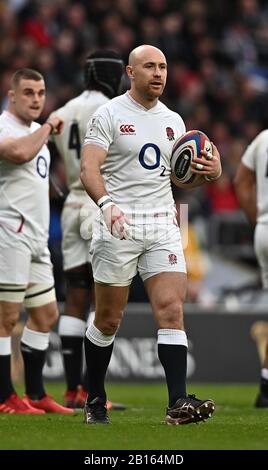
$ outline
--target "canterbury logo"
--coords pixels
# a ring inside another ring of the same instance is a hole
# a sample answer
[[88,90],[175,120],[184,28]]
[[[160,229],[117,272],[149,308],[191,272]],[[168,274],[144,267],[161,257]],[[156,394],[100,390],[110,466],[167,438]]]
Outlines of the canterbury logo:
[[134,125],[132,125],[124,124],[120,126],[120,132],[124,134],[130,134],[135,133],[135,130]]

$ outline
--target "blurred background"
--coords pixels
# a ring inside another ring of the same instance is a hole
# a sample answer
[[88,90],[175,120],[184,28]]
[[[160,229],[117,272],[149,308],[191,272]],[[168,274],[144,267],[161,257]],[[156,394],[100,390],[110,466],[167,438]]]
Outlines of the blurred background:
[[[15,70],[22,67],[33,67],[44,75],[47,87],[46,105],[41,118],[42,123],[51,112],[82,91],[83,87],[82,69],[85,57],[96,48],[105,47],[117,50],[123,55],[126,65],[129,51],[143,42],[161,48],[168,60],[168,83],[162,100],[173,110],[181,114],[188,129],[199,129],[206,133],[217,146],[222,156],[223,175],[217,182],[189,191],[173,190],[179,211],[181,204],[188,204],[189,220],[188,241],[185,251],[189,275],[189,288],[185,309],[189,324],[196,315],[202,331],[212,332],[211,337],[218,338],[211,329],[215,318],[222,318],[213,326],[218,334],[221,328],[223,342],[230,339],[230,330],[236,342],[244,324],[248,342],[241,349],[241,362],[247,360],[242,354],[249,350],[252,372],[241,380],[254,380],[258,375],[258,355],[262,349],[251,330],[257,320],[264,320],[260,336],[266,335],[268,304],[267,296],[261,291],[260,277],[253,249],[253,231],[239,207],[233,187],[233,178],[242,154],[249,142],[263,129],[268,127],[268,6],[266,0],[235,0],[224,2],[217,0],[22,0],[0,0],[0,108],[5,110],[10,79]],[[49,244],[55,271],[57,297],[61,306],[65,296],[65,286],[62,272],[60,216],[63,200],[53,185],[51,191],[51,219]],[[149,308],[142,284],[137,277],[132,285],[130,311],[146,316]],[[63,193],[66,193],[64,166],[56,152],[52,149],[52,177]],[[230,362],[239,349],[235,343]],[[129,87],[125,76],[122,93]],[[232,313],[232,324],[227,323],[231,317]],[[238,315],[237,324],[233,319]]]

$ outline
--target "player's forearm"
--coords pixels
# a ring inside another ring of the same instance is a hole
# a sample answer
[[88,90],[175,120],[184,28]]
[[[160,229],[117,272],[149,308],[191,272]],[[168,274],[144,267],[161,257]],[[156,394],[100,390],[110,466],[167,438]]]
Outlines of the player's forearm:
[[80,178],[85,189],[88,194],[95,203],[102,197],[107,194],[105,186],[104,180],[97,165],[85,160],[82,160],[81,165],[81,169]]
[[103,148],[93,144],[89,144],[84,146],[82,152],[81,165],[80,178],[84,187],[86,191],[96,204],[99,199],[108,194],[107,193],[104,180],[101,174],[100,169],[105,160],[107,153]]
[[255,173],[254,173],[242,164],[241,164],[238,170],[234,180],[234,185],[237,197],[239,203],[241,208],[245,213],[250,222],[255,226],[257,217],[257,211],[256,188],[256,184]]
[[235,184],[236,194],[241,208],[245,213],[250,222],[254,225],[256,224],[257,213],[256,190],[256,184],[251,182],[250,184],[243,182],[240,177],[239,181],[235,180]]
[[63,126],[63,121],[56,116],[50,118],[38,129],[34,132],[29,135],[18,138],[14,138],[10,137],[1,142],[0,143],[0,159],[8,160],[18,165],[23,164],[35,158],[40,150],[47,141],[50,134],[57,134],[62,132]]
[[19,165],[27,162],[33,159],[37,154],[42,147],[46,142],[51,131],[51,128],[49,124],[46,123],[33,133],[29,135],[15,139],[11,138],[6,139],[0,146],[0,150],[1,158],[12,162]]
[[52,127],[46,121],[40,128],[30,135],[22,138],[20,143],[21,147],[21,154],[20,156],[22,161],[20,162],[23,163],[32,160],[38,153],[43,146],[47,141],[49,136],[52,131]]
[[239,202],[241,207],[244,211],[247,217],[251,223],[255,226],[256,224],[257,214],[257,210],[255,193],[253,190],[251,195],[249,191],[248,195],[244,193],[237,194]]
[[241,207],[246,214],[250,222],[254,225],[256,224],[257,214],[257,208],[256,185],[256,174],[254,170],[245,165],[242,161],[238,167],[234,180],[234,185],[237,197]]
[[80,177],[86,191],[91,198],[96,204],[99,199],[105,195],[107,195],[107,192],[105,188],[104,181],[100,173],[93,173],[90,175],[86,174],[86,173],[82,168]]

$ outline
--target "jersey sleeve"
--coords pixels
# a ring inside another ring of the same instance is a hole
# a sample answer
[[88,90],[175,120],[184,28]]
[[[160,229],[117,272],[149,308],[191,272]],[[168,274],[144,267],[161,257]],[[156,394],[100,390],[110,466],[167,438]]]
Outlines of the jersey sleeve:
[[248,168],[253,171],[256,171],[256,161],[258,152],[261,145],[262,145],[264,133],[262,132],[253,140],[247,148],[243,155],[241,160],[244,165]]
[[93,115],[88,124],[84,142],[84,145],[90,144],[94,144],[103,147],[107,152],[113,139],[112,134],[111,118],[108,112],[107,108],[103,107],[104,108],[100,109]]
[[13,134],[12,136],[12,131],[7,127],[1,127],[0,125],[0,141],[2,141],[8,138],[13,137],[15,136]]
[[179,126],[181,134],[187,133],[186,132],[186,127],[184,122],[181,116],[177,114],[177,116],[179,119]]

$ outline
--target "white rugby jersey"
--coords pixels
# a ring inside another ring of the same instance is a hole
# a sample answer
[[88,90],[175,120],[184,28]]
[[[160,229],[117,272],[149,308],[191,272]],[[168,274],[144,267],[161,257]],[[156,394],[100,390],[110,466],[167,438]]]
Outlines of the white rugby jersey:
[[185,132],[185,126],[181,116],[167,108],[162,102],[158,101],[154,107],[148,110],[134,100],[128,92],[111,100],[97,110],[89,124],[86,135],[85,144],[93,144],[101,146],[108,151],[106,159],[101,168],[101,172],[105,182],[106,189],[112,200],[128,213],[133,214],[160,214],[167,211],[174,213],[174,202],[172,194],[170,178],[171,172],[170,160],[172,148],[175,140]]
[[[32,238],[40,240],[47,240],[48,236],[49,220],[49,175],[50,155],[47,146],[43,145],[37,155],[30,161],[20,165],[15,164],[9,161],[0,158],[0,224],[6,225],[16,232],[22,232]],[[5,110],[0,116],[0,139],[3,140],[9,137],[18,138],[29,135],[40,127],[39,123],[33,122],[30,127],[24,125],[12,114]]]
[[247,148],[245,152],[242,157],[243,164],[256,173],[256,179],[257,207],[257,222],[264,223],[268,223],[268,130],[265,130],[257,136]]
[[58,148],[60,154],[64,160],[68,189],[84,189],[80,179],[80,162],[81,150],[84,140],[88,123],[90,119],[99,106],[105,103],[109,100],[104,94],[98,91],[84,91],[82,94],[66,103],[63,107],[52,113],[60,117],[64,120],[64,126],[62,134],[52,136],[53,140]]

